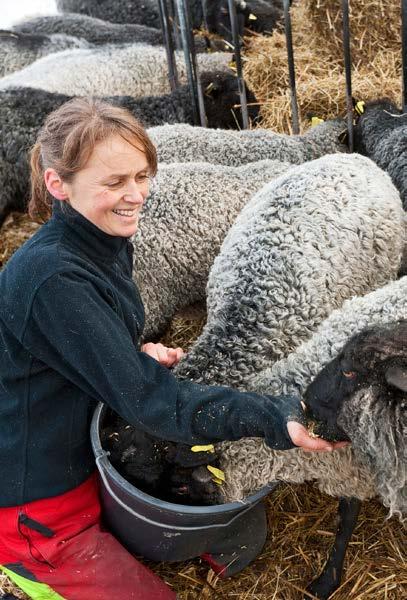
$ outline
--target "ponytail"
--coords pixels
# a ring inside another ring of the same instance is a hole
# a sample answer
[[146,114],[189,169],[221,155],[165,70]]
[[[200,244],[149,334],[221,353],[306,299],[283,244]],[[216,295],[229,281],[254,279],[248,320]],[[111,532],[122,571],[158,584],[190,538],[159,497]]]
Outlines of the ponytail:
[[28,213],[31,218],[36,221],[45,222],[51,217],[51,199],[45,184],[44,175],[44,171],[42,166],[41,153],[41,144],[37,141],[30,151],[31,183],[31,194],[28,206]]

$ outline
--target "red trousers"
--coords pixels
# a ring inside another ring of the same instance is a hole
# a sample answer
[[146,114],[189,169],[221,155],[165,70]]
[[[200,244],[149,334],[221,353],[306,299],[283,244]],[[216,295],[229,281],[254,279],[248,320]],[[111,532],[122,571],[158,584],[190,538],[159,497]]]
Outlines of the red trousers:
[[[100,520],[100,505],[97,479],[95,474],[81,485],[60,496],[36,501],[16,507],[0,508],[0,565],[32,582],[33,588],[29,587],[29,595],[33,598],[62,598],[66,600],[175,600],[175,594],[161,579],[140,563],[108,532],[103,530]],[[30,592],[35,588],[36,582],[49,585],[51,594],[43,595],[44,586],[38,586],[42,591],[38,593]]]

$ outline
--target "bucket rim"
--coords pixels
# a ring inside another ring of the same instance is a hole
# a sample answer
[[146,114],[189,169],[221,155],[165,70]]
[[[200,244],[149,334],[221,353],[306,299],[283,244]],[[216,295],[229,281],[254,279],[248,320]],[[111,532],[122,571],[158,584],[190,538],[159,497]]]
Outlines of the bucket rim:
[[278,481],[271,482],[253,494],[240,501],[231,502],[222,504],[195,506],[173,503],[157,498],[141,490],[126,480],[114,467],[108,458],[108,454],[101,446],[99,431],[100,422],[103,412],[109,407],[100,401],[94,412],[91,424],[91,443],[93,452],[97,461],[98,468],[102,468],[106,471],[116,484],[120,485],[128,493],[134,495],[140,500],[153,506],[158,509],[179,514],[195,515],[210,514],[219,514],[239,511],[248,506],[256,504],[282,483]]

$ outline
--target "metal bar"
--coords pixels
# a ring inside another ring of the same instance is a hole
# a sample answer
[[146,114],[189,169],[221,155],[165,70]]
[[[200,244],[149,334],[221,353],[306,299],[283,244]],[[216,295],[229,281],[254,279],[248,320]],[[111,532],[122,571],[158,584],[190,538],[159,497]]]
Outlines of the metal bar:
[[241,104],[241,108],[243,128],[246,129],[249,127],[249,122],[246,93],[245,82],[244,82],[240,48],[240,39],[237,20],[236,7],[234,0],[228,0],[229,13],[232,32],[232,38],[234,47],[237,76],[238,86]]
[[190,91],[192,106],[194,122],[197,126],[199,122],[199,110],[198,105],[197,92],[194,77],[194,72],[191,58],[190,45],[190,37],[188,34],[188,30],[187,17],[185,9],[185,4],[184,0],[176,0],[176,3],[180,25],[183,50],[187,73],[188,82]]
[[348,140],[348,146],[351,153],[354,149],[353,113],[352,85],[351,74],[351,58],[350,39],[349,16],[349,0],[342,0],[343,33],[343,46],[346,82],[346,94],[347,116]]
[[207,126],[207,121],[205,111],[204,99],[202,91],[202,88],[199,76],[199,72],[197,64],[195,44],[193,30],[189,9],[188,0],[184,0],[184,6],[186,18],[187,29],[189,37],[189,46],[194,78],[195,90],[197,101],[200,124],[203,128]]
[[294,54],[293,50],[291,21],[290,10],[290,0],[283,0],[285,29],[289,75],[291,102],[293,134],[299,134],[300,130],[299,123],[298,104],[297,99],[295,75]]
[[174,53],[174,47],[171,32],[171,28],[166,0],[158,0],[159,14],[160,16],[161,28],[164,39],[168,68],[168,73],[171,90],[175,91],[179,85],[177,70]]
[[181,50],[182,47],[180,37],[179,25],[177,17],[177,11],[174,4],[175,0],[169,0],[168,4],[169,6],[169,13],[170,21],[172,25],[173,34],[173,38],[175,42],[175,46],[177,50]]
[[407,0],[402,0],[401,10],[402,30],[402,108],[403,112],[407,112]]

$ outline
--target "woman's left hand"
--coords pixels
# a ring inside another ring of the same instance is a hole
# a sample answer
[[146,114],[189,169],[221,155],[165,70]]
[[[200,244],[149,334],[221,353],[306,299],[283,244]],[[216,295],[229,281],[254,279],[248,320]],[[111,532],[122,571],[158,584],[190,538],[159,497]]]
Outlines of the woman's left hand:
[[160,343],[150,343],[145,344],[141,346],[141,351],[145,353],[150,356],[156,360],[162,365],[168,368],[172,367],[178,364],[184,353],[181,348],[169,348]]

